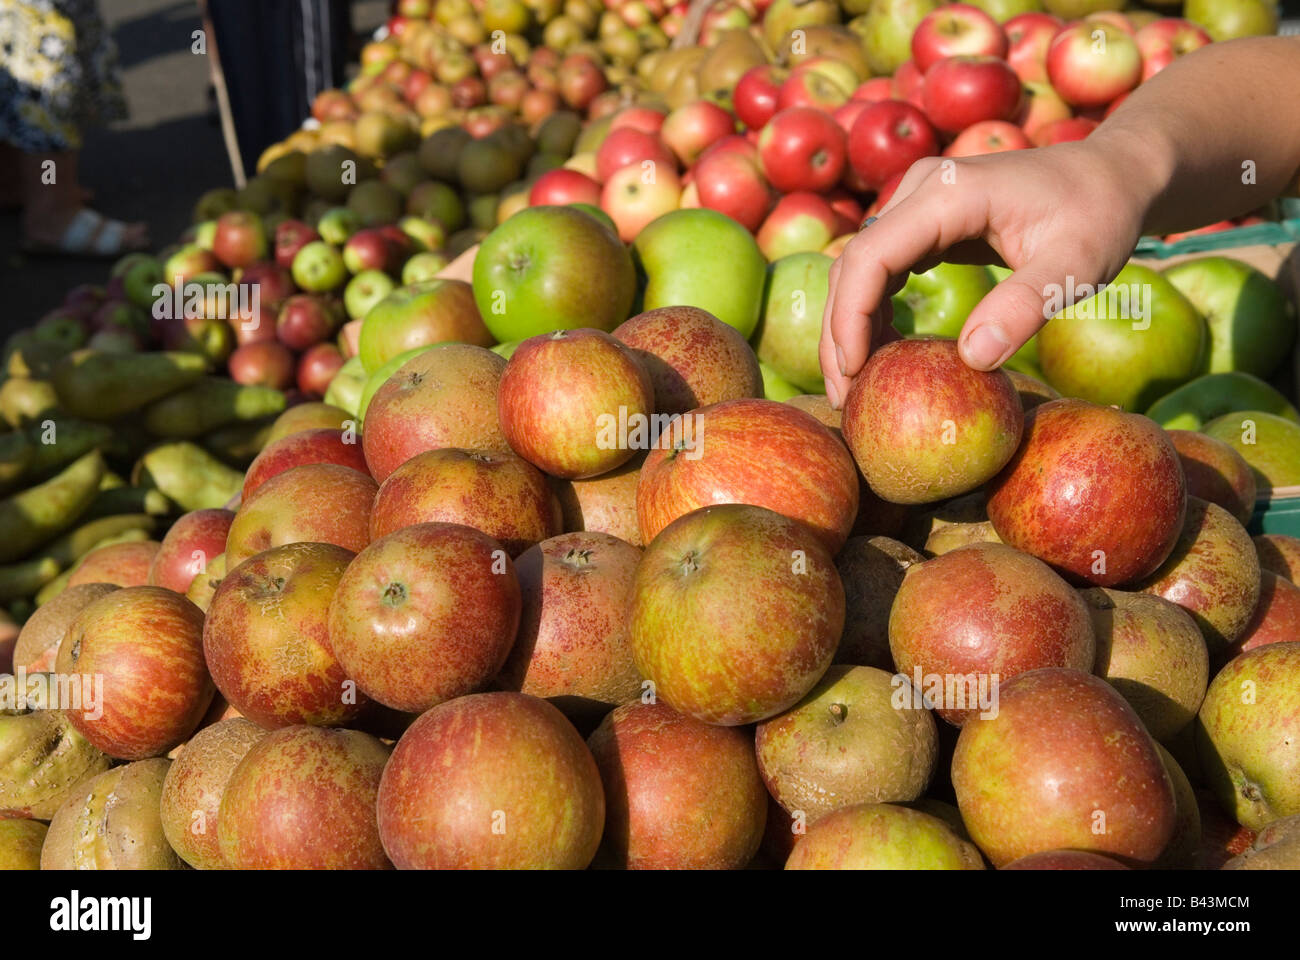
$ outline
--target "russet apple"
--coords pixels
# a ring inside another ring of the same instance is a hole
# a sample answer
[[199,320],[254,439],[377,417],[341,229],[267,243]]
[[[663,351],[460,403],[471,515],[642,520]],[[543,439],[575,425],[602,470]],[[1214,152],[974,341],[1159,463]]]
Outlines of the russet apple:
[[1300,539],[1280,534],[1264,534],[1252,538],[1261,568],[1289,580],[1294,584],[1300,585]]
[[563,530],[607,533],[637,547],[644,546],[637,518],[636,491],[644,455],[638,455],[621,467],[599,476],[583,480],[565,481],[552,478],[552,485],[561,506]]
[[224,552],[230,527],[235,515],[233,511],[222,509],[205,509],[188,512],[177,519],[169,529],[153,559],[147,578],[149,585],[163,587],[182,594],[186,593],[195,577],[205,572],[209,561]]
[[333,463],[366,473],[367,469],[359,440],[353,431],[329,428],[320,428],[296,432],[266,445],[250,465],[246,473],[242,497],[246,502],[267,481],[293,467],[316,463]]
[[1214,503],[1226,510],[1244,525],[1248,523],[1255,508],[1257,485],[1248,463],[1229,444],[1199,432],[1187,430],[1169,430],[1169,436],[1177,451],[1185,475],[1188,495]]
[[1230,652],[1234,656],[1242,652],[1272,643],[1295,642],[1300,638],[1300,589],[1290,581],[1265,569],[1261,574],[1260,596],[1250,622]]
[[888,630],[890,611],[908,570],[926,561],[924,556],[905,544],[884,536],[856,536],[849,539],[836,557],[836,564],[846,595],[846,623],[835,658],[836,663],[894,670],[894,661],[889,646]]
[[70,587],[99,582],[110,583],[120,587],[144,586],[148,584],[150,570],[161,546],[157,541],[146,540],[114,543],[95,548],[80,559],[68,578],[66,585]]
[[797,841],[785,865],[785,870],[892,870],[981,870],[985,868],[979,850],[943,820],[924,812],[892,804],[865,803],[840,809],[821,818]]

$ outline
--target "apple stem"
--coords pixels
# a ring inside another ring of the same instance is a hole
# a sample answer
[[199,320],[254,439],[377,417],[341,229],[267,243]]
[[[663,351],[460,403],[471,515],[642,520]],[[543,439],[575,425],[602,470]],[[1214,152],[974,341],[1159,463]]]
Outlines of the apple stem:
[[843,723],[847,718],[848,709],[846,704],[835,703],[830,706],[830,712],[834,721],[837,725]]

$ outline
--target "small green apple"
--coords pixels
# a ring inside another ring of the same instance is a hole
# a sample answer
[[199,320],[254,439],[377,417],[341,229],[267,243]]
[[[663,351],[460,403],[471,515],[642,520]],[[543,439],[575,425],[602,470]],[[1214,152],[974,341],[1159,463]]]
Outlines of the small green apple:
[[324,403],[340,408],[353,417],[358,416],[360,397],[365,384],[366,374],[359,357],[353,357],[348,359],[335,375],[328,388],[323,399]]
[[217,223],[214,219],[197,223],[194,228],[194,243],[205,250],[212,251],[214,247]]
[[1288,302],[1278,286],[1264,274],[1247,264],[1227,257],[1211,256],[1184,262],[1164,270],[1165,277],[1205,316],[1209,329],[1210,343],[1207,373],[1242,371],[1267,380],[1289,354],[1296,337],[1296,322],[1289,312]]
[[436,279],[426,282],[396,289],[370,309],[364,318],[359,339],[358,353],[368,373],[377,370],[393,356],[416,347],[450,341],[489,347],[495,342],[481,318],[470,285],[460,280]]
[[401,282],[404,286],[436,279],[439,272],[447,266],[450,260],[443,254],[431,251],[422,251],[413,255],[403,266],[401,276]]
[[823,313],[828,292],[828,276],[832,258],[819,253],[798,253],[778,259],[769,265],[764,289],[762,317],[753,339],[756,355],[784,380],[806,393],[818,393],[824,391],[824,380],[820,369],[819,348]]
[[158,284],[165,283],[162,263],[157,258],[145,255],[131,263],[121,275],[123,290],[129,302],[142,309],[151,309],[155,300],[154,287]]
[[614,235],[618,234],[617,226],[610,215],[599,207],[591,204],[578,202],[569,204],[572,208],[579,210],[589,215],[608,228]]
[[894,328],[906,336],[934,336],[957,338],[968,316],[975,307],[996,285],[986,266],[941,263],[921,274],[911,274],[901,291],[893,297]]
[[1160,398],[1146,411],[1146,415],[1168,430],[1200,430],[1209,421],[1240,410],[1261,410],[1300,423],[1300,412],[1279,392],[1267,383],[1247,373],[1229,372],[1210,374],[1195,379]]
[[291,268],[291,274],[296,284],[305,292],[322,293],[334,290],[344,285],[348,277],[348,272],[340,252],[326,241],[314,241],[301,248],[295,256]]
[[[1003,23],[1015,16],[1025,13],[1042,12],[1043,8],[1042,0],[966,0],[969,4],[982,10],[999,23]],[[1116,6],[1121,5],[1113,0],[1107,6]]]
[[[769,400],[784,402],[805,392],[783,378],[767,364],[760,361],[759,365],[764,388],[764,397]],[[824,393],[824,384],[822,389],[815,392]]]
[[1206,424],[1202,431],[1207,435],[1226,442],[1240,453],[1255,473],[1260,492],[1300,485],[1300,425],[1290,420],[1262,411],[1244,410],[1224,415]]
[[1039,360],[1050,385],[1066,396],[1079,397],[1099,405],[1113,405],[1129,411],[1146,409],[1158,398],[1202,372],[1208,336],[1205,320],[1162,273],[1130,262],[1109,285],[1090,296],[1086,287],[1081,290],[1072,284],[1045,292],[1048,312],[1058,303],[1070,303],[1057,311],[1038,334]]
[[1276,34],[1278,26],[1278,10],[1276,0],[1187,0],[1183,15],[1186,19],[1203,27],[1216,42],[1248,36]]
[[357,274],[348,282],[343,295],[345,309],[350,319],[363,319],[370,310],[392,292],[397,287],[391,277],[379,270],[366,270]]
[[325,242],[341,247],[362,227],[361,219],[354,211],[346,207],[335,207],[326,211],[320,218],[316,226],[317,231]]
[[440,251],[445,245],[447,232],[440,222],[413,216],[406,216],[397,225],[407,236],[413,240],[418,250],[422,252]]
[[514,353],[522,341],[507,341],[509,342],[500,343],[490,348],[495,353],[508,360]]
[[683,305],[704,309],[741,332],[748,339],[754,332],[761,312],[767,264],[752,234],[739,223],[720,213],[704,208],[688,208],[667,213],[648,224],[637,237],[632,248],[647,281],[644,296],[644,310]]

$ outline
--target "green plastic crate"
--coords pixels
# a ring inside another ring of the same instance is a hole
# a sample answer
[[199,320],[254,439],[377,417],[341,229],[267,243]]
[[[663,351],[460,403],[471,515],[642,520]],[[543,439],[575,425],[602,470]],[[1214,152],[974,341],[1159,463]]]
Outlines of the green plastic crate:
[[1256,507],[1248,529],[1253,536],[1263,533],[1282,534],[1300,538],[1300,488],[1291,487],[1276,491],[1270,497],[1257,500]]
[[1232,249],[1247,246],[1276,246],[1300,241],[1300,201],[1283,201],[1283,211],[1288,219],[1232,229],[1188,238],[1171,244],[1155,237],[1143,237],[1138,244],[1134,255],[1144,258],[1162,259],[1191,254],[1224,253]]

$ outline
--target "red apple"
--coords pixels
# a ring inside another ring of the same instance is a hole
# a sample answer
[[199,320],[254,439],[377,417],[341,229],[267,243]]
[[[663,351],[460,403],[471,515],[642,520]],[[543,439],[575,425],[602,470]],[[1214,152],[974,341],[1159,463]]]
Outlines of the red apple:
[[295,542],[272,548],[230,568],[213,595],[203,627],[203,651],[217,688],[239,713],[269,730],[293,725],[342,726],[354,721],[368,701],[357,692],[328,646],[329,605],[344,572],[354,555],[347,549],[323,542]]
[[761,129],[776,112],[782,82],[785,78],[784,71],[773,65],[761,64],[749,68],[738,80],[732,97],[735,114],[746,127],[756,130]]
[[603,70],[590,58],[584,55],[570,55],[561,62],[557,70],[557,79],[559,92],[567,105],[576,110],[586,109],[599,93],[605,90],[607,83]]
[[844,132],[846,137],[851,131],[853,125],[857,118],[870,103],[879,101],[869,101],[857,99],[853,99],[835,109],[832,113],[832,117]]
[[1049,122],[1038,130],[1036,135],[1032,138],[1036,146],[1043,147],[1061,143],[1085,139],[1099,125],[1097,121],[1084,117],[1074,117]]
[[798,520],[810,527],[830,552],[839,551],[852,528],[858,505],[858,473],[843,443],[811,415],[789,405],[762,399],[737,399],[695,410],[673,444],[652,448],[644,464],[637,492],[638,515],[643,541],[648,543],[673,520],[698,508],[717,503],[745,503],[762,506]]
[[122,588],[148,585],[149,573],[161,545],[154,541],[129,541],[97,547],[80,559],[67,580],[68,588],[91,583],[112,583]]
[[937,129],[954,134],[983,120],[1014,120],[1020,108],[1022,96],[1020,79],[1003,60],[992,57],[961,57],[946,58],[934,64],[926,73],[923,97],[925,113]]
[[892,77],[881,77],[874,77],[864,82],[853,91],[850,102],[854,101],[871,103],[894,98],[894,85]]
[[313,294],[298,294],[287,299],[282,305],[276,321],[277,339],[292,350],[302,350],[328,340],[336,334],[343,321],[343,316],[335,299]]
[[81,611],[66,632],[57,655],[56,672],[62,678],[83,678],[78,700],[61,706],[71,725],[96,748],[117,759],[137,760],[164,755],[187,738],[206,711],[215,691],[203,658],[202,635],[204,620],[202,611],[183,596],[162,587],[138,586],[112,591]]
[[729,112],[713,102],[701,100],[681,106],[674,110],[664,119],[660,136],[684,166],[691,166],[708,147],[735,132],[735,120]]
[[323,397],[332,381],[344,364],[346,359],[339,347],[332,343],[321,343],[307,349],[299,358],[296,379],[296,385],[305,396],[319,398]]
[[258,297],[262,303],[276,306],[298,291],[289,269],[271,261],[258,261],[243,268],[238,275],[239,287],[247,287],[251,289],[247,295],[251,297],[251,290],[256,289]]
[[292,352],[281,343],[273,340],[260,340],[239,346],[229,357],[228,370],[231,379],[243,385],[258,385],[283,390],[291,386],[295,378],[295,361]]
[[846,89],[825,74],[815,71],[799,71],[795,70],[782,82],[778,95],[777,112],[794,108],[802,108],[828,114],[847,101],[852,90]]
[[763,129],[759,138],[758,149],[764,175],[777,190],[784,192],[803,190],[818,192],[828,189],[837,183],[844,169],[846,149],[846,135],[831,115],[806,107],[794,107],[780,110]]
[[226,549],[227,568],[232,570],[253,555],[283,544],[313,542],[334,544],[354,552],[368,544],[371,506],[378,488],[374,480],[360,471],[333,463],[314,463],[294,467],[267,479],[239,508],[230,528]]
[[715,210],[730,217],[752,231],[757,229],[771,205],[771,191],[756,159],[751,159],[738,149],[723,146],[724,140],[707,152],[696,164],[692,184],[698,193],[699,206]]
[[502,372],[498,397],[498,411],[502,432],[513,451],[551,475],[571,479],[595,476],[618,467],[651,442],[649,431],[654,410],[654,392],[648,373],[627,347],[608,334],[591,328],[547,333],[522,342]]
[[262,220],[257,214],[246,211],[231,211],[218,218],[212,243],[212,252],[221,263],[228,268],[245,267],[267,256],[267,240]]
[[675,173],[676,163],[672,154],[657,134],[651,134],[632,127],[625,127],[610,132],[596,152],[597,177],[603,182],[607,180],[618,170],[632,164],[641,165],[647,163]]
[[643,161],[618,169],[606,179],[602,190],[600,206],[614,222],[619,236],[625,243],[631,243],[646,225],[666,213],[678,209],[682,186],[674,168],[660,165],[647,167]]
[[536,126],[560,108],[560,100],[558,94],[550,90],[530,88],[523,95],[520,100],[519,109],[520,116],[523,122],[530,127]]
[[1026,81],[1024,85],[1024,98],[1021,109],[1016,121],[1025,135],[1033,144],[1047,125],[1072,118],[1072,110],[1047,82]]
[[1024,83],[1046,83],[1048,78],[1046,63],[1047,53],[1052,40],[1064,24],[1062,20],[1050,14],[1038,12],[1027,12],[1013,17],[1005,22],[1003,28],[1009,42],[1006,58],[1008,63]]
[[231,323],[236,349],[247,344],[276,341],[276,328],[280,305],[264,301],[259,304],[257,316],[250,321],[238,320]]
[[1146,25],[1136,32],[1135,41],[1141,54],[1143,63],[1141,81],[1145,82],[1180,56],[1194,51],[1212,42],[1211,36],[1200,26],[1185,19],[1169,17],[1160,19]]
[[1259,599],[1254,613],[1243,634],[1229,652],[1232,657],[1257,647],[1275,643],[1296,642],[1300,635],[1300,588],[1289,581],[1267,570],[1262,570]]
[[756,234],[756,239],[760,249],[770,262],[795,253],[821,251],[840,231],[840,218],[823,197],[815,193],[801,191],[786,194],[777,203]]
[[1142,56],[1133,37],[1119,28],[1102,23],[1079,22],[1066,27],[1054,38],[1048,52],[1047,65],[1050,82],[1065,101],[1076,107],[1102,107],[1136,86],[1141,80],[1143,65]]
[[848,137],[848,158],[852,168],[871,189],[877,189],[894,177],[901,177],[916,160],[940,153],[937,134],[925,114],[914,105],[898,100],[885,100],[870,105],[860,113]]
[[562,168],[546,172],[536,180],[529,193],[529,206],[565,205],[575,203],[582,203],[599,207],[601,198],[601,184],[594,179],[578,171]]
[[397,253],[387,238],[386,234],[377,228],[371,227],[359,230],[348,238],[343,248],[342,255],[346,267],[353,276],[370,269],[392,274],[399,265]]
[[825,198],[837,218],[836,235],[852,234],[859,228],[864,216],[864,211],[862,205],[857,198],[844,189],[836,189],[826,194]]
[[[1167,558],[1181,535],[1187,504],[1185,481],[1178,454],[1166,433],[1145,417],[1068,398],[1040,404],[1026,415],[1023,443],[1008,465],[988,486],[988,516],[1001,540],[1036,556],[1073,578],[1102,586],[1117,586],[1151,575]],[[1132,498],[1141,490],[1143,510],[1134,511]]]
[[666,121],[666,116],[664,112],[647,106],[633,106],[623,108],[611,116],[609,128],[611,131],[623,128],[632,128],[653,135],[658,134]]
[[535,467],[511,453],[444,448],[420,453],[396,469],[385,481],[375,497],[370,520],[370,539],[378,539],[410,525],[431,522],[468,525],[498,540],[512,558],[529,547],[561,532],[561,509],[546,479]]
[[1032,148],[1033,144],[1021,128],[1010,122],[998,120],[987,120],[974,124],[958,134],[942,154],[948,157],[965,157],[1005,152]]
[[295,258],[300,250],[310,243],[318,241],[322,238],[313,227],[301,221],[295,220],[285,220],[277,225],[275,233],[275,245],[274,254],[276,264],[285,270],[291,268]]
[[412,724],[397,743],[380,784],[377,804],[379,828],[386,852],[399,869],[586,868],[597,851],[604,826],[604,796],[596,764],[577,731],[554,706],[541,699],[518,693],[496,692],[463,696],[432,708]]
[[898,67],[893,76],[893,98],[911,103],[919,108],[923,107],[924,74],[912,60],[907,60]]
[[999,24],[983,10],[968,4],[954,3],[941,7],[925,16],[916,27],[911,39],[912,60],[923,74],[942,59],[958,56],[988,56],[1000,58],[1006,56],[1008,40]]
[[419,523],[375,540],[352,561],[338,586],[330,606],[329,645],[349,678],[370,698],[395,710],[420,713],[435,705],[479,690],[497,674],[511,649],[520,622],[521,592],[514,566],[500,555],[502,546],[488,535],[456,523]]
[[350,430],[327,428],[319,428],[297,432],[276,440],[263,449],[248,468],[242,491],[243,502],[248,502],[259,488],[270,479],[292,468],[309,464],[331,463],[351,468],[362,473],[367,472],[364,456],[355,429]]
[[202,509],[187,513],[178,518],[165,535],[151,565],[148,575],[148,585],[164,587],[182,594],[187,592],[193,579],[205,571],[209,562],[224,552],[230,526],[235,516],[233,511],[222,509]]

